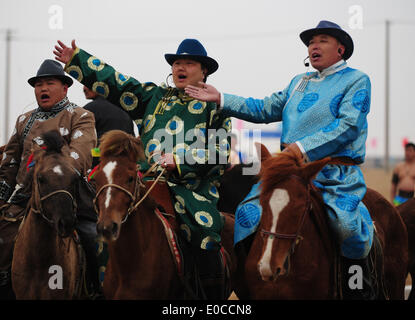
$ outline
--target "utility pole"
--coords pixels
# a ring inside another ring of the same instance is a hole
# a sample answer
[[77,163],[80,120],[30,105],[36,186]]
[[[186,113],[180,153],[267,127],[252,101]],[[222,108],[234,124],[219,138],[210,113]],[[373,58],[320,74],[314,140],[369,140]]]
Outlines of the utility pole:
[[5,68],[5,98],[4,121],[4,135],[2,144],[5,144],[8,140],[9,131],[10,111],[10,79],[11,49],[11,43],[12,33],[11,29],[6,29],[6,42],[5,63],[6,61]]
[[389,137],[390,137],[389,130],[390,132],[389,124],[389,120],[390,106],[389,107],[390,98],[389,88],[390,82],[389,83],[390,74],[390,21],[386,19],[385,24],[385,158],[384,160],[385,170],[388,171],[390,167],[390,154]]

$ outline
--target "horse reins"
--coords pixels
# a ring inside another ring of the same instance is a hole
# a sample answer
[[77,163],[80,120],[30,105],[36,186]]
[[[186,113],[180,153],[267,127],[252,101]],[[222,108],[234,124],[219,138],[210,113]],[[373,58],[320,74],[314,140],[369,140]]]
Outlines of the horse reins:
[[99,210],[96,204],[99,195],[106,189],[110,187],[113,187],[122,191],[128,195],[131,200],[131,202],[126,214],[121,223],[124,223],[128,218],[131,213],[136,210],[139,205],[146,199],[157,183],[165,172],[166,168],[163,168],[160,173],[156,178],[153,183],[146,192],[141,199],[137,201],[139,193],[140,187],[145,187],[142,180],[152,172],[155,167],[160,163],[156,162],[144,173],[141,178],[137,173],[137,176],[133,194],[125,188],[119,185],[111,183],[103,185],[98,191],[95,196],[93,200],[94,208],[97,214],[99,214]]

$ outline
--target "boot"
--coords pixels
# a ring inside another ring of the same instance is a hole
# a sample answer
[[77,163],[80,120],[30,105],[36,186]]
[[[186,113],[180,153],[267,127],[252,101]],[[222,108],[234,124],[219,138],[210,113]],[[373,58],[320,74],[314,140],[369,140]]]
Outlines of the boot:
[[222,256],[219,250],[207,250],[199,249],[196,253],[196,266],[199,276],[201,283],[203,287],[204,298],[208,300],[222,300],[226,299],[225,295],[226,287],[225,289],[226,274],[224,269],[224,265],[222,260]]
[[11,274],[10,269],[8,270],[0,270],[0,300],[15,300],[16,298],[12,288],[11,279]]
[[350,259],[345,257],[341,257],[342,279],[342,291],[344,300],[375,300],[376,298],[375,283],[373,283],[369,266],[369,256],[363,259]]

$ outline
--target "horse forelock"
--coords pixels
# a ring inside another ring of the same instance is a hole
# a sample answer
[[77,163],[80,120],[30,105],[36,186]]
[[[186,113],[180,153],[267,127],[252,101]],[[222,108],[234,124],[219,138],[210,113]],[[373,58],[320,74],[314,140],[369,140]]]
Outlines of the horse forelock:
[[41,137],[44,143],[45,144],[41,146],[43,147],[44,146],[47,153],[61,153],[65,142],[63,138],[59,132],[55,130],[53,130],[47,132],[43,134],[42,135]]
[[144,157],[143,145],[140,140],[122,131],[118,130],[113,130],[106,133],[101,137],[100,141],[100,145],[101,157],[127,157],[132,161],[136,161]]
[[262,189],[264,193],[272,191],[280,182],[284,180],[288,177],[294,175],[302,177],[302,168],[297,162],[294,156],[290,154],[286,153],[281,153],[276,156],[269,158],[261,163],[260,179],[262,182]]

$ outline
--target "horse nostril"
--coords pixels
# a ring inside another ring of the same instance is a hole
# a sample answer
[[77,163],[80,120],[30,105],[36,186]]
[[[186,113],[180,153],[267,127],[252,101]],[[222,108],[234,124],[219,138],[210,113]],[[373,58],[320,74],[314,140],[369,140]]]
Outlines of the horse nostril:
[[113,221],[112,230],[112,235],[115,236],[117,235],[118,229],[118,224],[114,222]]

